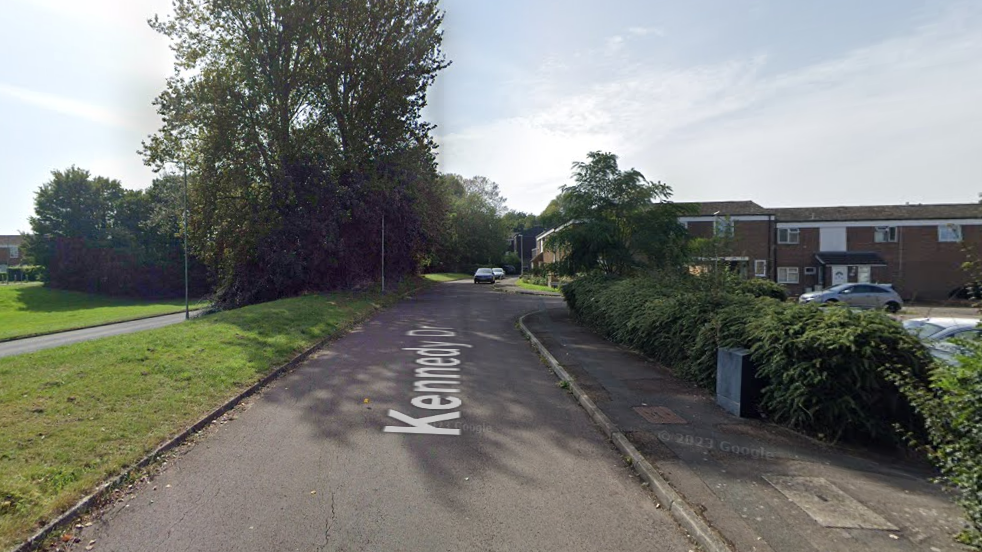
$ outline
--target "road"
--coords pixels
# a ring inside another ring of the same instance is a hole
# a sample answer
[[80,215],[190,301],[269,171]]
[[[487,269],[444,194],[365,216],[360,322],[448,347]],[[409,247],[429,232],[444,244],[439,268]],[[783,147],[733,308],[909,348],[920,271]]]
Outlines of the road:
[[168,462],[154,480],[98,515],[93,526],[82,530],[80,550],[94,539],[94,551],[279,551],[284,550],[447,551],[496,550],[541,551],[685,551],[695,549],[664,509],[659,509],[627,465],[536,356],[514,325],[520,314],[558,303],[561,299],[502,293],[466,281],[442,284],[386,310],[277,381],[227,423],[217,426],[186,452]]
[[[100,338],[158,328],[185,321],[185,312],[179,313],[143,319],[69,331],[35,337],[14,340],[0,343],[0,357],[22,354]],[[195,317],[199,311],[192,311],[190,316]]]

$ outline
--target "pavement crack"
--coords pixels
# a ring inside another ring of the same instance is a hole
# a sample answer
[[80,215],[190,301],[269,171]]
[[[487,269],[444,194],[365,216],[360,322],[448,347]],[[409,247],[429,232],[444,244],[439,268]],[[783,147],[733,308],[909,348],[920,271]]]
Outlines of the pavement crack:
[[336,510],[335,506],[336,504],[335,500],[336,490],[331,492],[331,502],[329,515],[325,517],[324,539],[324,543],[318,547],[318,550],[325,550],[330,541],[331,531],[334,525],[336,517]]

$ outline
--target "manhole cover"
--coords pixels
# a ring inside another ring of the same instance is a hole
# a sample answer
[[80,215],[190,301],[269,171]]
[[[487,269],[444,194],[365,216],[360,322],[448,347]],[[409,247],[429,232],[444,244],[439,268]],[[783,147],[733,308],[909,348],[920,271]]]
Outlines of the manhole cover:
[[840,528],[872,529],[897,531],[898,528],[871,510],[843,492],[825,479],[817,477],[803,477],[764,475],[764,479],[768,482],[822,526]]
[[666,407],[660,406],[646,406],[642,407],[635,407],[632,409],[648,421],[655,424],[683,424],[687,423],[685,420]]

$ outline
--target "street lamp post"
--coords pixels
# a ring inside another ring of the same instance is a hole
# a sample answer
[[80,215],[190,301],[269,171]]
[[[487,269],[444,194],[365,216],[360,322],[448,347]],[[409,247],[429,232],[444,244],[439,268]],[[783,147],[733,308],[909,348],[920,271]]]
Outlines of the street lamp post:
[[185,160],[184,165],[184,186],[183,193],[184,207],[183,212],[184,240],[184,268],[185,290],[185,298],[186,302],[185,309],[185,318],[189,320],[189,289],[188,264],[188,196],[187,165]]

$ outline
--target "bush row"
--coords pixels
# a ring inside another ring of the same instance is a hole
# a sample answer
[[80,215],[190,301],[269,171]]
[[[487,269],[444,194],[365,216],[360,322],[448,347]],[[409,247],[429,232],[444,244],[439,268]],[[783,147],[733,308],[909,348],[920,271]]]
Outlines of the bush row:
[[671,368],[676,375],[702,387],[715,390],[717,349],[721,347],[747,347],[766,384],[759,410],[772,420],[800,431],[833,441],[840,439],[897,442],[894,423],[914,432],[919,427],[912,409],[888,374],[904,370],[923,380],[931,359],[922,346],[898,324],[880,312],[854,312],[848,309],[821,309],[815,306],[793,304],[778,300],[784,296],[768,284],[737,282],[728,278],[715,283],[710,276],[669,276],[654,278],[618,279],[592,274],[565,285],[562,291],[573,314],[611,340],[633,348]]

